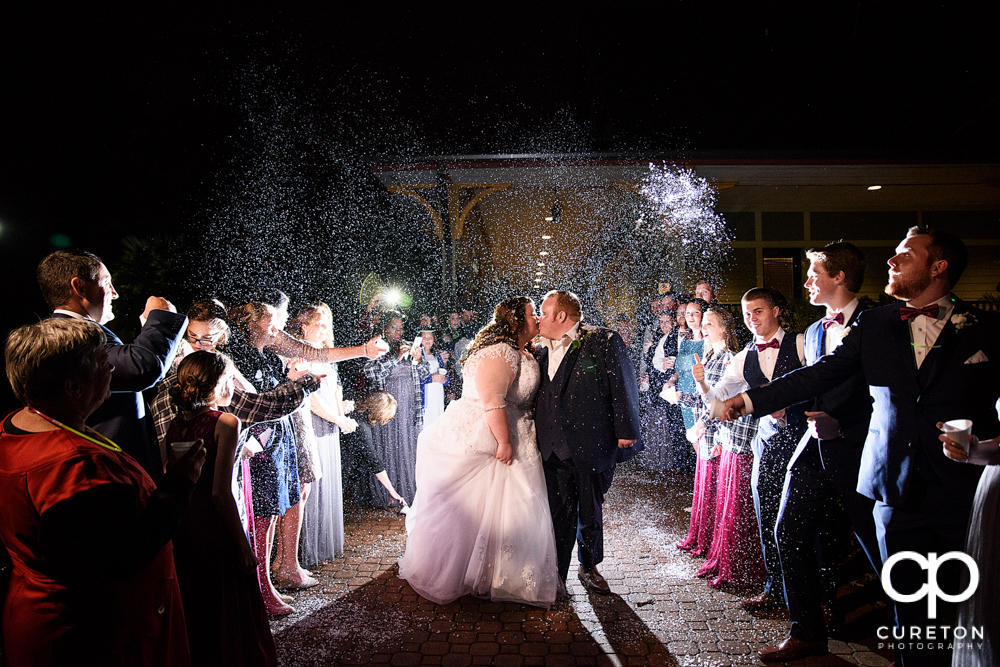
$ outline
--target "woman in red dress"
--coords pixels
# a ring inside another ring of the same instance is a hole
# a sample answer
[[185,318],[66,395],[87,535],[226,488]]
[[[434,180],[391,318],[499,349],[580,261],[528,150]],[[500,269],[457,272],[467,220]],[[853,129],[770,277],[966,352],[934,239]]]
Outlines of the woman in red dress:
[[205,460],[204,447],[195,447],[168,469],[157,488],[143,469],[114,443],[86,426],[85,421],[110,394],[111,367],[107,360],[104,332],[92,323],[71,319],[51,319],[19,328],[9,335],[5,348],[7,376],[17,397],[26,407],[5,418],[0,431],[0,538],[14,563],[2,620],[5,662],[8,666],[81,664],[122,665],[188,665],[190,659],[170,537],[180,521]]
[[232,398],[235,368],[226,356],[205,350],[189,354],[179,365],[176,384],[170,389],[170,399],[179,413],[168,428],[165,438],[168,460],[193,443],[203,443],[208,455],[201,478],[195,488],[190,505],[173,540],[193,665],[271,666],[277,664],[276,652],[256,574],[258,561],[241,523],[234,494],[234,468],[238,455],[239,420],[233,415],[221,412],[216,408],[228,405]]

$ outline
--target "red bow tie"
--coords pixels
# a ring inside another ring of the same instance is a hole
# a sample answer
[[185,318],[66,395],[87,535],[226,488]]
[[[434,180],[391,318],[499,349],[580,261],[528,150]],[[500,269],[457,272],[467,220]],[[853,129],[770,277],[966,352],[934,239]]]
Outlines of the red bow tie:
[[901,306],[900,317],[904,322],[921,315],[927,316],[936,319],[939,312],[939,308],[938,304],[932,304],[923,308],[912,308],[905,306]]
[[836,324],[841,325],[844,323],[844,317],[842,313],[838,312],[834,316],[830,317],[826,317],[822,318],[821,323],[823,330],[825,331],[836,323]]
[[780,349],[780,344],[775,337],[775,339],[772,339],[766,343],[755,343],[758,353],[770,348]]

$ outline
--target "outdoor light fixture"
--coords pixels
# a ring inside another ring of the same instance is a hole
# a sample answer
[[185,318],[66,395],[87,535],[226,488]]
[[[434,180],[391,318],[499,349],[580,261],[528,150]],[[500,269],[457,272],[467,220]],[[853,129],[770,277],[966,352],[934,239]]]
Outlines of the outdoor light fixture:
[[545,234],[547,235],[543,235],[540,237],[544,240],[548,240],[552,238],[552,237],[553,236]]
[[870,185],[872,186],[868,186],[867,190],[872,191],[879,190],[883,187],[880,185]]
[[538,262],[537,265],[538,266],[542,267],[546,265],[545,264],[544,262]]
[[544,274],[543,273],[542,271],[537,271],[536,274],[536,276],[540,276]]
[[552,216],[548,216],[544,218],[546,222],[551,222],[553,221],[553,217]]
[[539,254],[542,256],[546,256],[549,254],[548,251],[541,251]]

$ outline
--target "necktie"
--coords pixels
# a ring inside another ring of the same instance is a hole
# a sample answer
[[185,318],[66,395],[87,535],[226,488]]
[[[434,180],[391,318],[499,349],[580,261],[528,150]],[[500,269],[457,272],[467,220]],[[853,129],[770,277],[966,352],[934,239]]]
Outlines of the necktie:
[[912,308],[905,306],[901,307],[900,315],[901,319],[905,322],[915,317],[922,315],[933,318],[937,317],[939,310],[938,304],[932,304],[923,308]]
[[843,325],[844,319],[843,314],[838,312],[834,316],[830,317],[824,317],[821,321],[821,325],[824,331],[825,331],[835,324]]
[[772,339],[766,343],[755,343],[758,353],[770,348],[780,349],[780,344],[776,339]]

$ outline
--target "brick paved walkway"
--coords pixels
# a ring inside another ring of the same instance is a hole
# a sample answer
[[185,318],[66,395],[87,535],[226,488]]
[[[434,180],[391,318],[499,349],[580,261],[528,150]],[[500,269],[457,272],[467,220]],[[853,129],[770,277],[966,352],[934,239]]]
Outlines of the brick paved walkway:
[[[637,466],[620,469],[605,504],[606,558],[601,569],[614,591],[610,596],[587,594],[570,571],[570,598],[547,611],[517,604],[484,602],[467,596],[449,605],[437,605],[419,597],[395,572],[395,563],[406,543],[402,517],[391,511],[349,508],[346,523],[347,548],[344,556],[313,570],[322,585],[296,594],[296,614],[273,620],[272,625],[282,665],[378,664],[463,666],[468,665],[761,665],[755,651],[787,634],[787,611],[750,614],[738,605],[739,595],[712,589],[694,575],[701,562],[673,547],[686,535],[692,483],[689,478],[654,478]],[[847,622],[830,642],[831,655],[799,661],[794,665],[888,665],[892,655],[878,648],[875,627],[891,623],[891,615],[873,575],[867,575],[854,559],[852,583],[840,587],[837,606],[847,613]]]

